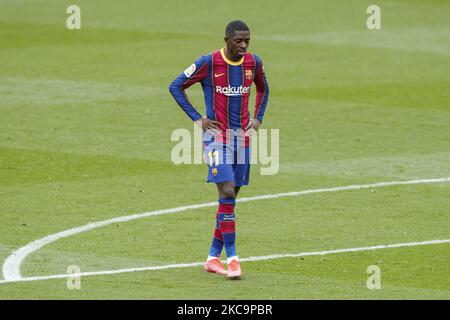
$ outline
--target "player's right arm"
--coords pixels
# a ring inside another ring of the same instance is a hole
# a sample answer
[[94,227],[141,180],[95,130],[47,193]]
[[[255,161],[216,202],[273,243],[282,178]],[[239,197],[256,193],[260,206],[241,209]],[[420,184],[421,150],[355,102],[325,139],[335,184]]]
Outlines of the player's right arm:
[[184,90],[188,88],[192,85],[203,80],[208,74],[208,56],[201,56],[172,82],[169,88],[170,92],[178,104],[189,117],[201,127],[206,130],[219,130],[220,123],[201,116],[201,115],[190,102]]
[[185,90],[195,83],[199,82],[205,78],[208,73],[208,69],[207,56],[201,56],[172,82],[169,88],[170,92],[178,104],[183,110],[193,121],[199,121],[202,117],[201,115],[190,102],[185,92]]

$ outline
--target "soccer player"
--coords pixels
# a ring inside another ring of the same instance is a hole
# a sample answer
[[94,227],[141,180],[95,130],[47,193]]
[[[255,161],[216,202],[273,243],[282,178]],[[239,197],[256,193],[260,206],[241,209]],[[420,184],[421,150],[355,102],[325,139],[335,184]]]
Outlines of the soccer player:
[[[216,218],[216,226],[209,255],[204,265],[205,271],[226,275],[231,279],[239,279],[242,273],[235,245],[236,237],[234,208],[236,203],[236,198],[241,186],[249,184],[250,160],[250,148],[249,137],[257,131],[261,124],[265,111],[268,99],[269,89],[261,59],[256,55],[248,52],[250,40],[250,32],[248,27],[244,22],[237,20],[231,22],[227,25],[224,38],[226,46],[209,54],[200,57],[171,83],[169,90],[178,104],[191,119],[203,129],[204,159],[208,166],[208,177],[207,182],[214,182],[217,186],[219,200]],[[202,116],[190,102],[184,91],[196,82],[201,82],[206,106],[206,116]],[[254,81],[256,88],[256,102],[253,117],[250,117],[248,106],[251,85]],[[219,259],[223,248],[225,247],[228,271]]]

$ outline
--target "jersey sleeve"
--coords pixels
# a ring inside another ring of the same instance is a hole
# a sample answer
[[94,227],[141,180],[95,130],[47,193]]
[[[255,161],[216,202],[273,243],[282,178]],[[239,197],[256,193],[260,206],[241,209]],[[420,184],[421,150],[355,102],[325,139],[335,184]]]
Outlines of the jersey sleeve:
[[257,91],[256,96],[256,101],[255,105],[254,118],[258,119],[262,123],[268,100],[269,92],[269,88],[267,80],[265,75],[264,68],[263,64],[261,60],[258,56],[254,55],[256,62],[256,73],[254,79]]
[[190,102],[184,90],[188,88],[192,85],[203,80],[207,76],[208,72],[208,56],[201,56],[172,82],[169,88],[170,92],[178,104],[189,117],[194,121],[201,119],[201,115]]

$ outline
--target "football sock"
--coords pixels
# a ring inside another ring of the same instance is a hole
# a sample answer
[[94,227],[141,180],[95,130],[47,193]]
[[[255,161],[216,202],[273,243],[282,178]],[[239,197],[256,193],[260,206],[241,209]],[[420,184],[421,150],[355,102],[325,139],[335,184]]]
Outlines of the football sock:
[[211,257],[220,257],[223,247],[224,244],[218,218],[218,212],[216,215],[216,225],[215,229],[212,243],[208,259],[210,260]]
[[227,257],[231,257],[236,256],[235,239],[236,241],[235,218],[234,209],[235,203],[235,199],[219,199],[218,220],[224,246],[226,251]]
[[227,260],[227,264],[230,264],[232,260],[236,260],[239,261],[239,260],[238,256],[231,256],[233,257],[228,257]]

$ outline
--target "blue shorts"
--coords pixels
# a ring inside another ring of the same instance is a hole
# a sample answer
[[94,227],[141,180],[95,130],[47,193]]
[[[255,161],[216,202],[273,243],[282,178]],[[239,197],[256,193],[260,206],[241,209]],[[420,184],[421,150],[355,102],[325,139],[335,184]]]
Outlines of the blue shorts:
[[220,183],[229,181],[233,181],[236,187],[249,184],[250,164],[250,146],[245,146],[242,136],[236,135],[230,135],[226,144],[220,139],[216,139],[214,135],[208,132],[204,132],[203,137],[204,153],[203,151],[204,160],[208,167],[208,174],[207,183]]

